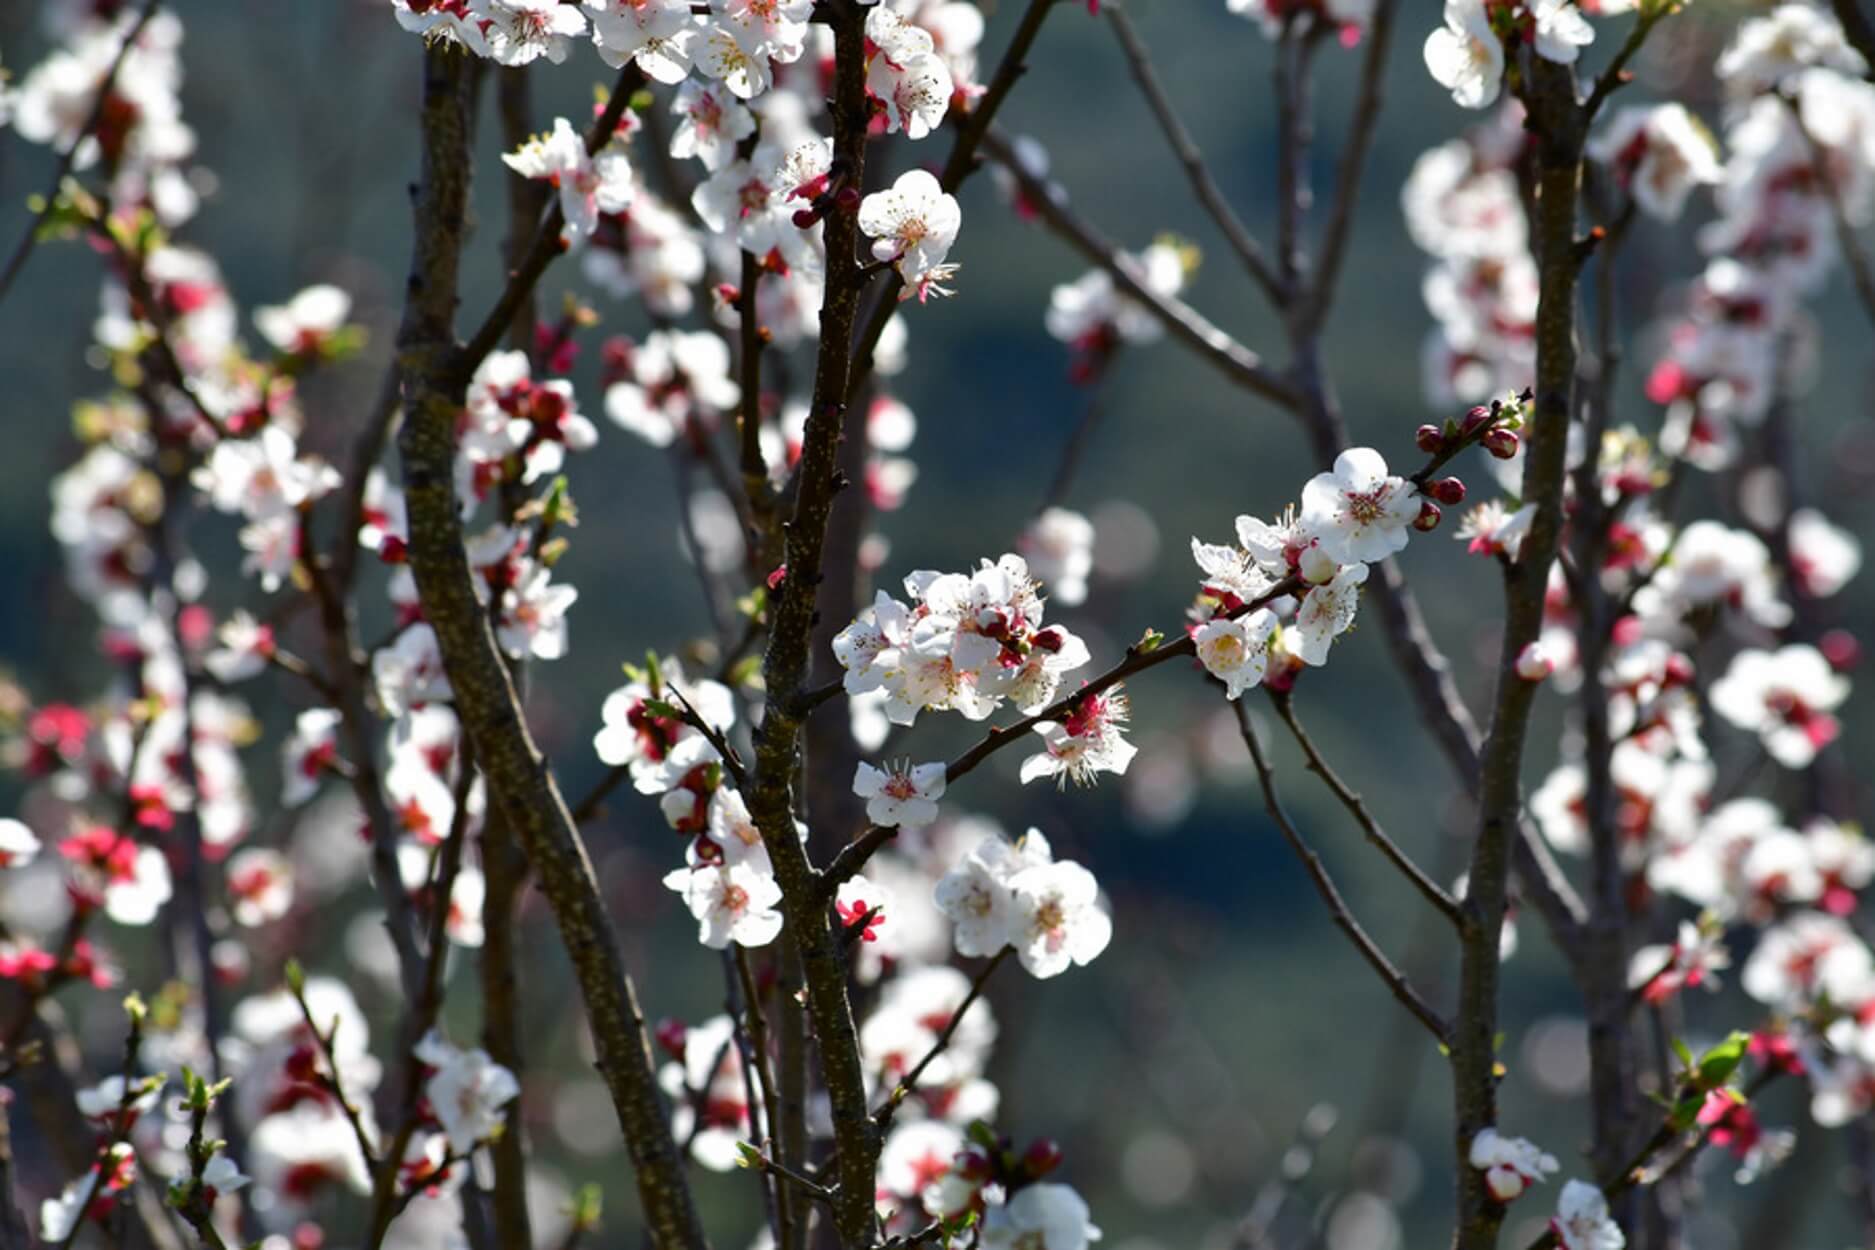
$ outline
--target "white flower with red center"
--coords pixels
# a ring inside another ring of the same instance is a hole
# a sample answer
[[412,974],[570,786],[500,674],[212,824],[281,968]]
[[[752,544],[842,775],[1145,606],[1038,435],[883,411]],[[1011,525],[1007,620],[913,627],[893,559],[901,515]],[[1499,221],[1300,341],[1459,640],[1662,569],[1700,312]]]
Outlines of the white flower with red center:
[[738,44],[751,56],[769,59],[785,64],[799,59],[804,49],[813,8],[812,0],[717,0],[715,23],[732,34]]
[[844,687],[850,695],[860,695],[878,689],[885,679],[886,667],[877,663],[881,657],[909,643],[910,609],[884,591],[877,591],[874,606],[866,610],[834,638],[831,648],[845,671]]
[[[670,111],[679,119],[670,140],[670,155],[678,159],[696,158],[713,174],[733,158],[736,145],[755,132],[755,120],[750,111],[720,83],[687,78],[674,95]],[[670,0],[675,4],[687,11],[685,0]]]
[[1427,36],[1424,47],[1424,61],[1434,80],[1452,92],[1454,100],[1463,108],[1485,109],[1498,97],[1504,72],[1504,52],[1501,40],[1493,28],[1484,0],[1446,0],[1443,17],[1444,25]]
[[1572,1179],[1566,1183],[1559,1198],[1557,1212],[1550,1224],[1563,1250],[1625,1250],[1625,1236],[1610,1216],[1606,1199],[1598,1187],[1583,1181]]
[[1283,644],[1290,653],[1310,666],[1324,665],[1333,642],[1351,627],[1358,608],[1360,589],[1367,579],[1369,570],[1365,564],[1355,563],[1343,566],[1330,581],[1310,589],[1302,599],[1293,620],[1282,628]]
[[1519,1197],[1528,1186],[1541,1182],[1560,1169],[1555,1158],[1527,1139],[1508,1137],[1491,1128],[1486,1128],[1473,1137],[1467,1157],[1471,1167],[1485,1172],[1487,1189],[1497,1201],[1507,1203]]
[[393,0],[395,18],[404,30],[421,35],[426,43],[439,42],[456,44],[479,56],[490,56],[490,49],[483,33],[483,20],[472,10],[472,0]]
[[32,862],[42,848],[42,843],[29,827],[17,820],[9,818],[0,818],[0,869],[11,868],[24,868]]
[[344,1112],[334,1102],[302,1099],[285,1111],[263,1116],[255,1126],[249,1141],[249,1159],[257,1185],[273,1194],[288,1212],[303,1213],[332,1187],[342,1187],[356,1193],[370,1193],[371,1175],[354,1131]]
[[662,660],[654,685],[651,679],[636,679],[608,695],[601,708],[603,726],[594,739],[594,750],[602,762],[614,766],[629,766],[637,792],[657,796],[680,784],[692,769],[721,762],[707,738],[684,720],[652,707],[651,703],[665,703],[678,712],[686,701],[704,723],[719,732],[727,732],[735,723],[734,697],[727,687],[711,680],[690,681],[679,664]]
[[[635,187],[632,170],[621,144],[615,140],[588,155],[585,141],[565,117],[557,117],[550,133],[532,138],[515,151],[502,156],[503,163],[527,179],[548,181],[558,189],[561,208],[568,228],[579,236],[590,236],[597,230],[601,213],[620,213],[630,205]],[[563,5],[562,11],[578,12]]]
[[1525,505],[1512,512],[1501,500],[1490,500],[1475,506],[1467,512],[1454,536],[1457,540],[1468,542],[1468,552],[1479,555],[1500,556],[1512,562],[1516,561],[1536,512],[1534,505]]
[[724,949],[732,942],[745,947],[764,946],[773,940],[784,923],[777,907],[783,893],[772,875],[746,860],[738,863],[709,864],[673,871],[664,878],[664,885],[682,895],[692,916],[699,922],[699,942],[712,949]]
[[1805,824],[1802,831],[1814,867],[1822,881],[1821,907],[1832,914],[1842,916],[1850,915],[1858,905],[1857,893],[1875,879],[1875,847],[1858,827],[1842,825],[1826,817],[1816,817]]
[[999,834],[988,835],[938,882],[933,895],[937,908],[953,922],[953,941],[959,954],[975,957],[992,956],[1011,943],[1014,900],[1009,881],[1025,868],[1052,863],[1052,854],[1044,835],[1033,829],[1014,847]]
[[739,1166],[741,1142],[748,1141],[751,1127],[744,1074],[735,1040],[735,1025],[728,1016],[717,1016],[689,1028],[670,1021],[659,1025],[659,1042],[676,1060],[659,1068],[659,1085],[673,1103],[672,1128],[675,1139],[687,1143],[690,1157],[710,1171],[727,1172]]
[[1060,721],[1044,720],[1032,727],[1044,740],[1045,750],[1024,760],[1019,775],[1023,784],[1040,777],[1054,776],[1062,786],[1071,780],[1081,785],[1092,785],[1100,772],[1125,773],[1138,749],[1124,738],[1123,727],[1130,713],[1126,694],[1117,686],[1103,692],[1079,697]]
[[707,833],[727,863],[747,862],[763,873],[771,870],[769,856],[759,830],[740,792],[726,786],[719,786],[710,796],[707,809]]
[[1092,657],[1084,641],[1059,625],[1036,630],[1027,640],[1027,654],[1012,671],[1013,677],[1003,693],[1024,713],[1033,715],[1054,702],[1065,674],[1086,665]]
[[1860,567],[1861,549],[1859,541],[1848,531],[1836,526],[1815,509],[1801,508],[1792,512],[1789,521],[1789,559],[1791,575],[1806,597],[1815,599],[1832,597],[1854,578]]
[[236,923],[249,928],[260,927],[285,915],[291,907],[295,895],[291,868],[285,856],[269,848],[245,848],[228,859],[223,876]]
[[264,670],[275,652],[275,641],[271,627],[261,623],[245,610],[238,610],[230,619],[222,624],[217,631],[218,647],[204,656],[203,665],[218,682],[231,684],[251,678]]
[[950,1171],[953,1158],[966,1145],[963,1130],[939,1120],[923,1120],[899,1125],[886,1140],[880,1152],[877,1195],[880,1202],[919,1203],[925,1188],[938,1182]]
[[414,1046],[415,1057],[431,1070],[423,1086],[431,1111],[443,1127],[452,1154],[463,1156],[496,1134],[506,1121],[504,1109],[521,1091],[515,1075],[480,1049],[464,1051],[446,1040],[433,1028]]
[[893,263],[905,285],[901,298],[950,294],[942,285],[958,268],[944,262],[961,226],[961,211],[955,198],[945,192],[935,176],[919,168],[901,174],[891,189],[866,196],[860,205],[858,227],[873,240],[872,253],[876,260]]
[[1384,459],[1370,448],[1353,448],[1338,455],[1332,472],[1317,475],[1302,489],[1301,523],[1329,558],[1341,564],[1379,561],[1405,548],[1422,501],[1411,482],[1389,474]]
[[751,52],[743,46],[737,29],[718,21],[710,21],[700,27],[692,55],[697,69],[711,78],[719,80],[737,98],[747,101],[767,93],[772,83],[772,69],[769,56],[760,52]]
[[1721,925],[1681,921],[1674,943],[1640,947],[1630,959],[1628,981],[1630,989],[1639,991],[1646,1002],[1654,1004],[1664,1003],[1685,988],[1699,987],[1715,993],[1721,988],[1718,973],[1730,967],[1731,961]]
[[282,778],[281,803],[290,808],[302,805],[313,797],[323,779],[338,761],[337,731],[341,721],[340,712],[329,708],[314,708],[300,713],[295,719],[294,726],[282,745]]
[[1780,827],[1762,832],[1752,843],[1738,869],[1742,887],[1748,898],[1746,910],[1748,916],[1766,923],[1791,906],[1813,904],[1822,900],[1824,882],[1813,861],[1810,844],[1804,836],[1790,829]]
[[387,713],[398,718],[429,703],[445,702],[452,696],[434,629],[426,622],[420,622],[401,631],[394,642],[372,654],[372,674],[379,699]]
[[471,0],[471,11],[487,24],[484,33],[491,58],[506,66],[526,65],[543,56],[556,65],[564,62],[568,53],[570,37],[585,33],[586,19],[577,6],[554,0]]
[[696,32],[687,0],[584,0],[584,7],[590,15],[594,40],[602,60],[614,68],[622,68],[629,59],[652,80],[668,84],[685,82],[691,67],[691,47]]
[[96,1085],[76,1091],[75,1105],[82,1116],[105,1128],[134,1123],[139,1117],[156,1107],[163,1091],[163,1079],[138,1079],[130,1086],[122,1074],[115,1074],[105,1078]]
[[730,375],[731,359],[724,340],[712,333],[658,330],[630,350],[627,377],[612,384],[605,393],[605,413],[612,422],[656,447],[667,447],[681,437],[702,438],[715,428],[721,414],[734,409],[740,400],[740,387]]
[[550,569],[542,563],[530,568],[503,591],[497,636],[504,652],[518,659],[533,658],[543,660],[558,659],[566,653],[568,632],[566,615],[578,597],[577,588],[568,585],[552,583]]
[[88,1171],[67,1183],[59,1197],[43,1199],[40,1209],[40,1238],[47,1246],[66,1246],[75,1239],[83,1220],[89,1217],[102,1222],[112,1214],[117,1200],[136,1182],[136,1152],[128,1142],[113,1142]]
[[1875,958],[1857,933],[1841,918],[1817,912],[1799,911],[1765,930],[1744,966],[1739,984],[1750,997],[1777,1010],[1796,1012],[1824,996],[1837,1003],[1860,1003],[1870,998],[1875,968]]
[[1859,77],[1867,70],[1860,55],[1849,45],[1839,22],[1830,13],[1809,4],[1785,3],[1740,24],[1735,37],[1718,59],[1714,70],[1735,97],[1754,95],[1773,89],[1786,78],[1812,66],[1821,66]]
[[1268,663],[1270,638],[1277,625],[1274,613],[1261,609],[1236,619],[1215,618],[1199,627],[1192,635],[1198,659],[1210,674],[1226,684],[1226,698],[1236,700],[1246,690],[1261,683]]
[[1010,938],[1025,969],[1038,978],[1052,977],[1072,966],[1087,964],[1106,948],[1112,936],[1112,922],[1099,903],[1099,889],[1094,876],[1083,867],[1069,861],[1026,867],[1010,877]]
[[856,875],[840,885],[835,897],[835,912],[849,939],[872,943],[879,942],[892,913],[891,893],[877,882],[862,875]]
[[333,284],[318,284],[301,290],[285,304],[256,307],[253,316],[256,327],[267,341],[281,353],[314,358],[323,352],[344,327],[353,303],[348,293]]
[[1676,103],[1645,107],[1622,108],[1599,134],[1590,139],[1583,150],[1587,156],[1608,166],[1617,183],[1627,188],[1641,210],[1662,221],[1677,221],[1694,187],[1720,183],[1723,171],[1712,135],[1685,107]]
[[1065,1184],[1046,1182],[1027,1185],[1002,1204],[986,1208],[979,1244],[983,1250],[1084,1250],[1101,1236],[1101,1230],[1091,1222],[1089,1207],[1077,1192]]
[[79,830],[59,843],[60,854],[74,866],[73,890],[95,904],[100,902],[111,919],[126,926],[142,926],[154,920],[162,904],[171,897],[172,885],[167,859],[157,847],[139,845],[135,840],[101,825]]
[[1713,683],[1708,697],[1714,711],[1738,728],[1757,733],[1771,757],[1787,768],[1802,769],[1812,764],[1818,751],[1835,740],[1841,728],[1833,712],[1847,698],[1851,686],[1814,647],[1797,643],[1773,652],[1746,650],[1735,657],[1723,677]]
[[1594,41],[1594,29],[1581,12],[1576,0],[1524,0],[1533,29],[1533,47],[1539,56],[1558,64],[1573,64],[1579,58],[1580,50]]
[[938,800],[944,794],[946,765],[941,761],[913,766],[907,761],[880,769],[862,761],[858,765],[853,785],[855,795],[867,800],[866,810],[869,821],[878,826],[913,828],[931,824],[938,818]]
[[260,520],[275,517],[322,498],[339,484],[339,474],[329,466],[312,459],[300,459],[294,437],[279,425],[269,424],[251,438],[226,438],[218,440],[205,462],[192,473],[191,483],[204,492],[218,510]]
[[872,8],[866,18],[866,36],[873,46],[867,73],[867,90],[885,106],[888,133],[902,131],[912,140],[923,138],[941,125],[955,89],[948,64],[936,52],[932,34],[881,3]]

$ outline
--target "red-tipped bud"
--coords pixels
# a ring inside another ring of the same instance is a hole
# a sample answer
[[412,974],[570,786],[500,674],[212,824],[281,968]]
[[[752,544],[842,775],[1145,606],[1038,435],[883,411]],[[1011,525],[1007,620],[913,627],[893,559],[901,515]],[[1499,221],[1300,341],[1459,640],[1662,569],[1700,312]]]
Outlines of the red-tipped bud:
[[1057,1142],[1048,1138],[1041,1138],[1032,1143],[1023,1156],[1022,1165],[1024,1171],[1032,1178],[1038,1179],[1051,1173],[1058,1168],[1063,1160],[1063,1153]]
[[1690,658],[1683,654],[1677,652],[1668,657],[1664,667],[1664,683],[1670,686],[1681,686],[1690,685],[1695,675],[1694,665]]
[[1439,426],[1432,424],[1422,424],[1416,431],[1415,441],[1418,449],[1429,455],[1435,455],[1444,450],[1445,440],[1443,432]]
[[1461,425],[1461,437],[1468,438],[1478,433],[1481,428],[1495,419],[1497,415],[1496,411],[1491,407],[1481,405],[1473,408],[1468,412]]
[[1421,506],[1420,511],[1412,523],[1414,528],[1421,532],[1430,532],[1436,529],[1442,521],[1442,511],[1438,505],[1430,500],[1423,500]]
[[845,213],[857,212],[860,204],[861,194],[857,188],[850,186],[842,186],[835,196],[835,202],[840,210]]
[[674,1060],[683,1061],[688,1030],[682,1021],[674,1018],[664,1018],[658,1022],[655,1032],[657,1042]]
[[805,208],[795,212],[792,217],[793,224],[798,228],[804,230],[812,228],[820,219],[820,214],[812,208]]
[[1495,427],[1485,433],[1481,441],[1485,449],[1493,456],[1501,460],[1508,460],[1515,456],[1520,444],[1519,435],[1514,431],[1500,427]]
[[1431,483],[1428,493],[1441,504],[1448,506],[1456,506],[1464,501],[1466,490],[1463,482],[1455,477],[1446,477]]

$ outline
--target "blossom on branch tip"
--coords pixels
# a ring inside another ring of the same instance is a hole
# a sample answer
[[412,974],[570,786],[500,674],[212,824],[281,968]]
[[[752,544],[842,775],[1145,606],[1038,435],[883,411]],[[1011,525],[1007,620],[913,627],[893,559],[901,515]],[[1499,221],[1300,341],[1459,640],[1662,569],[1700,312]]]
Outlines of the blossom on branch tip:
[[942,285],[958,268],[944,261],[959,232],[962,216],[956,199],[944,191],[936,178],[920,168],[901,174],[892,188],[866,196],[860,205],[858,223],[864,233],[875,240],[871,251],[876,260],[893,264],[906,285],[903,297],[950,294]]
[[1486,1186],[1497,1201],[1507,1203],[1520,1196],[1529,1185],[1541,1182],[1560,1169],[1559,1161],[1526,1139],[1503,1136],[1494,1128],[1485,1128],[1472,1139],[1468,1157],[1471,1167],[1486,1172]]
[[1427,36],[1424,47],[1424,60],[1433,78],[1451,91],[1455,100],[1462,108],[1484,109],[1498,97],[1504,72],[1504,48],[1487,12],[1485,0],[1446,0],[1443,16],[1444,25]]
[[[524,178],[548,181],[558,189],[559,201],[568,229],[579,236],[590,236],[597,230],[601,213],[622,213],[631,203],[635,188],[633,172],[621,146],[614,139],[589,156],[584,139],[564,117],[556,117],[552,131],[534,137],[513,152],[502,154],[502,162]],[[557,5],[564,12],[573,10]]]
[[1246,690],[1261,683],[1268,662],[1270,637],[1277,627],[1275,615],[1267,610],[1259,610],[1246,616],[1230,619],[1216,618],[1200,626],[1192,635],[1197,655],[1207,672],[1225,683],[1227,698],[1235,700]]
[[505,1107],[521,1093],[516,1075],[480,1049],[464,1051],[446,1040],[433,1028],[414,1046],[415,1057],[432,1070],[423,1084],[425,1097],[444,1131],[451,1154],[467,1155],[478,1145],[492,1138],[506,1123]]

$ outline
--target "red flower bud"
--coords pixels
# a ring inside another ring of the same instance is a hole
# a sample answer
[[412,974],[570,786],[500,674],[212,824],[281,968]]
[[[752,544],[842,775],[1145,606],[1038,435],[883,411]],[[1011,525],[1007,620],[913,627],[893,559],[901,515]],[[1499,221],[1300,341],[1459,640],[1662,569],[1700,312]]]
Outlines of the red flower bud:
[[1063,1160],[1063,1153],[1057,1142],[1048,1138],[1041,1138],[1032,1143],[1023,1156],[1022,1165],[1024,1171],[1032,1178],[1038,1179],[1049,1174],[1058,1168]]
[[1445,440],[1443,432],[1439,426],[1431,424],[1422,424],[1416,431],[1416,444],[1419,449],[1429,455],[1435,455],[1444,450]]
[[1486,432],[1481,441],[1485,449],[1493,456],[1501,460],[1508,460],[1516,455],[1520,442],[1519,437],[1515,431],[1500,427],[1496,427]]
[[1438,527],[1442,519],[1442,511],[1439,506],[1430,500],[1423,500],[1419,513],[1413,522],[1413,527],[1420,532],[1430,532]]
[[682,1062],[684,1056],[687,1034],[687,1028],[682,1021],[674,1018],[664,1018],[658,1022],[655,1031],[656,1041],[672,1058]]
[[1462,481],[1455,477],[1446,477],[1431,483],[1428,493],[1441,504],[1448,506],[1456,506],[1464,501],[1466,489]]
[[1845,672],[1857,666],[1861,657],[1861,646],[1855,636],[1846,629],[1833,629],[1828,631],[1819,639],[1818,648],[1833,669],[1839,672]]

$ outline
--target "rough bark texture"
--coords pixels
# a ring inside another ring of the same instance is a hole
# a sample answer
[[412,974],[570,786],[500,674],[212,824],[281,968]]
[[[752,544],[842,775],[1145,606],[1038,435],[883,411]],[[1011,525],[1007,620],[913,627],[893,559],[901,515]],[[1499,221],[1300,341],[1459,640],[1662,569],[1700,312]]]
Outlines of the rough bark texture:
[[706,1245],[657,1088],[645,1026],[585,849],[552,774],[531,736],[486,613],[478,600],[463,544],[454,488],[455,427],[472,361],[461,356],[454,339],[456,283],[469,178],[465,57],[435,44],[425,53],[422,119],[424,140],[422,175],[414,198],[415,242],[404,317],[398,341],[405,391],[405,421],[399,436],[410,525],[410,559],[427,620],[435,630],[463,725],[497,808],[530,859],[552,909],[584,999],[601,1071],[631,1153],[649,1234],[660,1247],[701,1247]]
[[1478,834],[1473,848],[1465,908],[1468,924],[1461,956],[1459,999],[1452,1050],[1459,1216],[1453,1244],[1460,1250],[1489,1250],[1497,1244],[1504,1208],[1485,1191],[1483,1171],[1464,1165],[1473,1136],[1496,1123],[1496,1050],[1500,932],[1505,912],[1509,871],[1522,805],[1522,764],[1530,710],[1539,685],[1516,676],[1516,658],[1541,631],[1545,591],[1562,530],[1565,453],[1576,376],[1575,297],[1579,259],[1574,241],[1584,125],[1572,69],[1532,57],[1527,100],[1537,141],[1535,244],[1540,274],[1535,395],[1525,436],[1524,499],[1537,510],[1517,563],[1506,566],[1504,627],[1493,714],[1480,758]]
[[[839,934],[817,888],[817,874],[794,830],[796,787],[805,714],[800,701],[808,678],[827,530],[835,495],[846,483],[838,469],[855,326],[866,278],[857,260],[857,213],[834,207],[825,220],[826,279],[813,393],[784,541],[787,572],[770,603],[770,630],[763,668],[767,704],[756,742],[756,779],[748,806],[763,836],[783,892],[783,915],[798,947],[822,1079],[828,1093],[839,1162],[832,1218],[842,1244],[855,1247],[872,1239],[875,1230],[874,1189],[880,1138],[868,1116],[865,1084]],[[835,37],[833,178],[843,186],[862,186],[866,126],[864,9],[847,0],[829,11]]]

